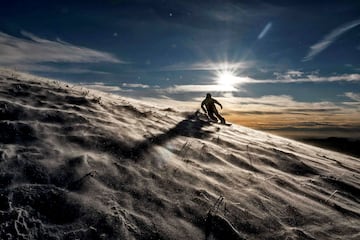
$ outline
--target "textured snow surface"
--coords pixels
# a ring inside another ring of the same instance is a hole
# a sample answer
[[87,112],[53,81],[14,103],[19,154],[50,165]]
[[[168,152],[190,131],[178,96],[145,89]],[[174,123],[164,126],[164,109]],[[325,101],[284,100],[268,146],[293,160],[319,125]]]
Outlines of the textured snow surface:
[[177,111],[170,106],[156,107],[151,104],[91,90],[65,83],[3,70],[0,75],[0,239],[355,239],[360,239],[360,159],[322,149],[233,124],[229,127],[216,124],[211,125],[194,114]]

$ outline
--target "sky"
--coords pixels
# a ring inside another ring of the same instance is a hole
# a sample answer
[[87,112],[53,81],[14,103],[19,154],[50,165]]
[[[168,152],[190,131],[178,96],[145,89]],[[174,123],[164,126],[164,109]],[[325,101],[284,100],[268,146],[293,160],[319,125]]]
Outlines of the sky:
[[168,105],[175,108],[196,109],[208,91],[225,106],[221,112],[228,120],[242,125],[292,136],[303,135],[360,137],[360,1],[319,1],[279,1],[253,0],[235,1],[217,0],[197,1],[161,0],[157,1],[133,0],[71,1],[27,1],[3,0],[0,12],[0,67],[13,69],[46,77],[54,78],[158,104]]

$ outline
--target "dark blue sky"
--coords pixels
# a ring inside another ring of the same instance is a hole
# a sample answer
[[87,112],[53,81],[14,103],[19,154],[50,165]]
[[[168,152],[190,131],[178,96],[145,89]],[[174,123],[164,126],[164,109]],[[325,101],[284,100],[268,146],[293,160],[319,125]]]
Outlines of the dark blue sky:
[[[134,97],[148,97],[192,101],[196,101],[208,91],[234,104],[243,104],[249,99],[260,99],[275,96],[291,99],[291,104],[300,105],[312,104],[330,107],[337,107],[358,112],[360,96],[360,1],[263,1],[259,0],[239,1],[166,1],[113,0],[93,1],[24,1],[4,0],[0,12],[0,65],[45,76],[80,83]],[[269,102],[271,106],[276,106],[277,102]]]

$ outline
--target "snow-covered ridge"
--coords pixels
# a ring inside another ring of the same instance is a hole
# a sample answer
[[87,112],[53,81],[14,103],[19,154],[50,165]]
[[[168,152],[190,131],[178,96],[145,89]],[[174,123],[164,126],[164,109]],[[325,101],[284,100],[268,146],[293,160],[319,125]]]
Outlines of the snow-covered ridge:
[[2,70],[0,78],[0,239],[359,239],[360,213],[360,160],[356,158],[322,149],[236,125],[228,126],[212,125],[200,119],[193,113],[178,112],[168,106],[156,107],[142,102],[92,90],[53,80]]

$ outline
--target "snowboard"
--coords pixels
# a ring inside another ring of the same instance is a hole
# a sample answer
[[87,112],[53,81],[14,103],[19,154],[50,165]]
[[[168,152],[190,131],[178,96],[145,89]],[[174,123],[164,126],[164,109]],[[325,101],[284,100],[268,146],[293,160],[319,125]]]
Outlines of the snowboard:
[[207,115],[202,113],[201,113],[198,109],[195,113],[196,118],[202,121],[203,121],[207,122],[211,124],[215,124],[227,126],[231,126],[233,124],[229,123],[224,123],[212,121]]
[[227,126],[231,126],[233,124],[229,123],[221,123],[217,122],[209,121],[211,124],[215,124]]

